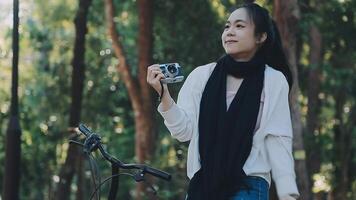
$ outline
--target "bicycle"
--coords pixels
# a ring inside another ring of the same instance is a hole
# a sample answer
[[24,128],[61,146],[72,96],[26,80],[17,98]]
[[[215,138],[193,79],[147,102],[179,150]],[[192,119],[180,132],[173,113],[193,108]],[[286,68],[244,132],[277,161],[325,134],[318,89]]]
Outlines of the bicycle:
[[[82,146],[84,150],[85,155],[88,157],[90,166],[91,173],[94,185],[94,193],[93,191],[89,199],[92,200],[95,195],[96,199],[100,199],[100,189],[103,184],[112,179],[110,186],[108,200],[114,200],[117,195],[119,180],[120,175],[126,175],[131,177],[137,182],[143,181],[148,184],[152,191],[155,196],[157,192],[152,185],[145,181],[145,174],[149,174],[161,179],[168,181],[172,180],[171,179],[171,175],[168,173],[151,167],[147,165],[141,164],[127,164],[112,156],[105,150],[101,142],[101,137],[97,134],[93,132],[87,127],[83,123],[78,126],[79,130],[85,137],[84,144],[74,140],[69,140],[69,142]],[[93,167],[97,170],[96,163],[92,157],[91,153],[99,149],[101,154],[105,159],[111,163],[112,175],[101,182],[99,174],[98,186],[97,184],[95,175],[99,173],[94,171]],[[140,170],[136,173],[119,173],[119,169],[135,169]]]

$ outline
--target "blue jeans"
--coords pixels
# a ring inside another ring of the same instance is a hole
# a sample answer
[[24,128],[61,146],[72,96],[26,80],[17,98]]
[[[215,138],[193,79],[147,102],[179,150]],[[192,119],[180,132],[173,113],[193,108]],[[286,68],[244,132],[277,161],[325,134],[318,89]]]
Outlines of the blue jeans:
[[250,186],[250,190],[242,190],[236,193],[234,196],[229,199],[231,200],[268,200],[269,198],[269,187],[268,182],[264,179],[260,177],[254,176],[248,176],[246,180],[246,183]]
[[[269,198],[269,187],[268,182],[264,179],[260,177],[254,176],[247,176],[246,183],[250,186],[250,190],[242,190],[233,195],[229,200],[268,200]],[[184,199],[187,199],[187,195],[186,198]]]

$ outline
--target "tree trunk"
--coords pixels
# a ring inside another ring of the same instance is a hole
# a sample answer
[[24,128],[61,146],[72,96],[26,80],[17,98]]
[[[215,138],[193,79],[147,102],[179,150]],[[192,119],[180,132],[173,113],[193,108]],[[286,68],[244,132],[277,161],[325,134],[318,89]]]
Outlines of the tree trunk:
[[[318,96],[319,96],[321,81],[320,65],[321,63],[321,35],[318,29],[314,26],[312,26],[310,32],[310,69],[308,73],[308,89],[307,93],[308,99],[307,124],[307,133],[312,135],[313,140],[315,143],[315,131],[319,124],[318,118],[318,114],[320,109],[320,102]],[[320,149],[317,149],[313,144],[313,152],[310,152],[311,159],[315,162],[310,169],[312,173],[318,172],[320,165]]]
[[154,114],[153,99],[153,91],[146,81],[147,67],[152,64],[152,58],[153,38],[152,31],[153,25],[152,4],[152,0],[138,0],[139,20],[138,48],[138,58],[139,56],[138,65],[138,78],[141,91],[141,98],[143,113],[146,118],[145,122],[141,125],[138,125],[137,128],[142,127],[144,130],[144,132],[137,131],[136,138],[136,154],[141,162],[151,159],[151,156],[154,150],[154,145],[155,134],[154,134],[156,127],[152,125],[154,117],[153,112]]
[[[120,41],[121,37],[115,27],[114,16],[115,18],[113,0],[105,0],[106,14],[108,26],[108,32],[111,38],[114,51],[116,56],[120,62],[117,66],[117,70],[122,78],[127,89],[129,97],[131,101],[135,116],[135,153],[139,163],[143,163],[148,160],[150,160],[155,148],[156,128],[152,94],[152,90],[149,86],[146,81],[147,66],[152,65],[152,45],[153,41],[152,30],[153,25],[152,0],[138,0],[139,22],[138,45],[139,52],[138,53],[139,60],[138,61],[138,76],[135,78],[130,72],[130,68],[122,45]],[[145,194],[145,185],[138,184],[136,199],[141,199],[141,195]]]
[[[80,120],[82,97],[85,75],[84,77],[85,67],[84,61],[85,49],[85,36],[87,32],[87,19],[88,11],[92,1],[90,0],[79,0],[79,4],[76,16],[74,20],[76,33],[74,47],[74,56],[72,62],[73,71],[72,78],[72,91],[71,95],[72,101],[70,110],[69,127],[69,134],[72,135],[74,134],[74,127],[78,126]],[[83,158],[80,156],[79,149],[75,145],[71,144],[68,149],[67,154],[65,162],[60,171],[60,179],[59,184],[57,190],[56,199],[61,200],[68,200],[70,196],[70,188],[72,181],[73,177],[76,172],[76,168],[77,160]]]
[[86,190],[85,189],[85,178],[84,169],[83,164],[84,166],[84,161],[83,157],[79,155],[78,157],[80,157],[77,162],[77,171],[78,169],[77,176],[77,187],[78,189],[76,195],[76,200],[84,200],[85,195],[84,195]]
[[11,99],[11,103],[10,118],[8,127],[6,135],[5,154],[5,169],[3,182],[4,184],[3,192],[3,196],[4,200],[18,200],[19,198],[20,169],[21,151],[21,131],[18,114],[18,75],[19,41],[19,34],[18,30],[19,24],[19,19],[18,15],[19,11],[19,0],[14,0],[13,3],[13,41],[12,46],[13,50],[12,67],[12,78]]
[[333,183],[334,187],[332,193],[333,199],[337,200],[340,199],[347,199],[347,192],[350,185],[350,181],[349,176],[350,174],[349,163],[351,159],[352,143],[351,135],[353,130],[355,126],[355,122],[356,112],[356,106],[354,105],[352,110],[347,121],[344,120],[344,108],[346,101],[346,91],[340,88],[336,93],[335,100],[335,119],[336,121],[334,127],[334,162],[335,164],[334,179]]
[[[153,0],[138,0],[139,23],[138,46],[138,58],[139,56],[138,65],[138,78],[141,90],[141,101],[143,105],[143,119],[135,118],[136,125],[136,130],[135,151],[139,162],[145,162],[146,160],[150,160],[155,148],[156,132],[154,112],[153,101],[153,91],[146,81],[147,67],[152,64],[153,34],[153,12],[152,14]],[[144,193],[146,185],[141,183],[137,185],[137,194]],[[148,193],[150,199],[154,199],[153,193]],[[139,194],[137,199],[141,199]]]
[[284,50],[288,59],[291,69],[294,82],[291,90],[290,101],[291,113],[293,125],[294,138],[294,142],[293,146],[295,155],[302,155],[297,157],[296,156],[295,166],[299,191],[301,195],[301,199],[306,200],[310,200],[311,198],[310,182],[308,176],[305,157],[305,153],[303,141],[302,128],[301,115],[299,103],[298,98],[300,92],[299,87],[297,64],[296,55],[296,41],[297,25],[300,17],[299,8],[296,0],[274,0],[274,15],[275,19],[280,31]]
[[[314,174],[320,172],[321,158],[321,150],[320,146],[317,141],[318,133],[315,131],[318,130],[319,124],[318,115],[320,111],[320,103],[319,96],[321,81],[321,75],[320,71],[322,50],[322,37],[317,27],[312,25],[309,32],[310,38],[310,68],[308,74],[308,86],[307,90],[308,102],[308,107],[306,123],[306,128],[305,132],[307,145],[306,144],[307,156],[307,166],[309,170],[309,179],[313,184],[312,179]],[[317,195],[314,197],[318,199],[319,195]]]

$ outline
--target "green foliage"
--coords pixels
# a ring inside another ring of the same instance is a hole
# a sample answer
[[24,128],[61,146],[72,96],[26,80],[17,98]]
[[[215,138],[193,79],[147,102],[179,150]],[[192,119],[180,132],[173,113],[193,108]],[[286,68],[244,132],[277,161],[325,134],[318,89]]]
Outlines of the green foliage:
[[[322,75],[321,90],[319,94],[320,110],[318,117],[319,124],[316,133],[314,133],[317,145],[321,147],[321,154],[322,166],[329,166],[327,170],[320,169],[320,174],[327,178],[326,181],[328,188],[335,189],[340,182],[340,174],[337,172],[341,166],[340,143],[336,142],[336,138],[341,137],[339,132],[336,131],[339,125],[348,132],[342,134],[349,134],[351,141],[351,155],[355,155],[356,151],[355,146],[356,136],[353,127],[349,131],[346,127],[354,126],[355,119],[351,116],[351,110],[355,108],[356,84],[356,80],[354,75],[356,71],[356,52],[355,54],[356,43],[354,39],[354,35],[356,28],[355,12],[352,8],[356,6],[356,1],[341,1],[333,0],[322,4],[318,1],[309,1],[310,8],[304,8],[305,13],[302,13],[302,19],[300,25],[300,38],[303,43],[301,50],[301,73],[300,77],[305,77],[310,69],[316,67],[309,64],[308,56],[313,49],[310,49],[309,42],[310,44],[309,32],[311,26],[316,26],[320,31],[322,39],[322,61],[319,69]],[[309,83],[301,78],[300,83],[303,96],[307,95]],[[349,176],[351,181],[348,190],[354,193],[355,191],[351,186],[354,182],[356,175],[351,169]],[[337,101],[342,96],[344,99],[341,109],[341,116],[337,116]],[[350,160],[349,167],[355,166],[355,160]],[[306,137],[307,145],[310,137]]]
[[[56,187],[56,181],[60,167],[63,163],[68,145],[67,129],[69,116],[71,76],[72,69],[71,62],[73,55],[74,27],[73,22],[78,2],[69,0],[55,1],[51,3],[36,0],[31,8],[34,14],[23,19],[23,28],[26,33],[21,36],[21,55],[32,57],[31,62],[25,62],[26,69],[20,72],[21,82],[20,102],[21,124],[23,129],[21,194],[23,198],[38,199],[49,199]],[[126,162],[135,162],[134,149],[134,125],[132,109],[126,90],[117,73],[116,66],[117,61],[113,54],[110,41],[107,35],[103,1],[93,1],[88,18],[88,33],[86,37],[86,68],[81,120],[101,135],[108,148],[109,152]],[[209,3],[204,1],[157,1],[154,6],[155,10],[154,31],[154,59],[158,62],[178,62],[184,67],[185,76],[196,66],[214,61],[222,52],[220,41],[220,30],[219,19]],[[157,182],[162,198],[175,198],[184,194],[184,186],[187,182],[185,167],[186,144],[180,144],[172,139],[161,123],[158,143],[157,154],[151,164],[156,167],[165,169],[176,176],[170,184]],[[137,1],[115,2],[117,16],[115,20],[117,29],[120,34],[132,73],[135,75],[137,71],[137,40],[138,26]],[[120,198],[128,199],[134,188],[134,182],[127,178],[123,178],[120,184]],[[110,168],[103,160],[98,158],[98,163],[103,177],[110,175]],[[4,110],[10,94],[3,88],[1,105]],[[6,114],[2,111],[0,119],[2,130],[7,129],[4,121]],[[43,190],[33,190],[32,185],[36,185]],[[185,9],[188,3],[194,11]],[[11,34],[7,34],[7,39],[11,40]],[[183,188],[177,191],[173,188]],[[0,155],[1,161],[4,157]],[[160,145],[164,141],[164,145]]]
[[[59,170],[65,159],[68,146],[68,127],[72,70],[71,61],[73,57],[74,31],[73,21],[77,8],[78,2],[73,0],[57,0],[49,1],[36,0],[23,2],[24,7],[30,12],[24,12],[21,19],[20,70],[20,112],[22,132],[21,199],[50,199],[56,187]],[[350,125],[354,119],[350,118],[350,109],[355,107],[356,86],[355,71],[356,55],[355,51],[356,45],[354,38],[356,24],[354,8],[356,1],[342,1],[332,0],[321,4],[316,1],[310,1],[312,9],[302,14],[299,38],[302,45],[298,52],[301,56],[300,70],[301,102],[302,110],[307,104],[308,82],[304,75],[313,67],[308,64],[308,56],[311,51],[309,44],[309,28],[316,25],[321,31],[323,40],[323,58],[321,68],[323,76],[320,97],[320,111],[317,118],[321,122],[315,142],[321,146],[322,168],[319,175],[327,177],[327,181],[331,182],[334,168],[339,165],[335,151],[335,125],[337,121],[335,117],[335,100],[340,91],[344,93],[346,98],[342,120],[345,125]],[[81,117],[81,121],[89,126],[101,135],[110,153],[125,162],[136,162],[134,146],[135,134],[132,108],[125,86],[118,76],[116,68],[117,60],[113,54],[110,39],[107,33],[103,1],[93,1],[88,18],[88,33],[86,37],[85,63],[86,67]],[[177,62],[181,64],[185,77],[197,66],[213,62],[223,54],[220,38],[227,12],[231,6],[242,1],[228,0],[224,1],[186,0],[155,0],[154,5],[154,23],[153,32],[154,42],[153,57],[155,63]],[[148,164],[171,173],[174,179],[169,183],[154,179],[153,184],[157,188],[160,199],[183,199],[187,187],[186,166],[187,143],[181,143],[172,139],[161,118],[157,112],[159,127],[155,156]],[[137,53],[138,19],[137,0],[123,1],[116,0],[115,20],[133,75],[137,73]],[[1,32],[0,45],[0,143],[5,144],[5,134],[7,127],[10,96],[11,68],[11,32],[8,27]],[[130,199],[135,187],[134,181],[126,177],[121,179],[119,195],[121,199]],[[99,157],[96,158],[103,178],[111,174],[110,166]],[[356,150],[356,131],[353,126],[351,133],[353,156]],[[4,145],[0,145],[0,165],[4,167]],[[181,84],[171,86],[173,96],[176,97]],[[356,181],[350,183],[349,191],[354,194]],[[350,175],[350,180],[355,180],[356,175],[353,171]],[[269,1],[263,1],[270,10],[272,6]],[[351,166],[356,166],[355,155],[351,161]],[[89,184],[90,176],[86,174],[86,180]],[[4,172],[0,169],[0,179]],[[88,163],[84,170],[89,171]],[[77,184],[75,178],[72,187]],[[304,119],[307,114],[302,112]],[[102,193],[107,192],[107,186]],[[89,186],[86,192],[91,191]]]

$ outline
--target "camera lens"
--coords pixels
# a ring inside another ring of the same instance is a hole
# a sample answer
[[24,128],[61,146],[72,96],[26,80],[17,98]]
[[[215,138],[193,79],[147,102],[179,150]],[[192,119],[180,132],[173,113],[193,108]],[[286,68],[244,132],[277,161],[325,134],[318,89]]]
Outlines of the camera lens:
[[177,72],[177,69],[174,64],[172,65],[168,65],[168,67],[167,68],[170,73],[173,74]]

